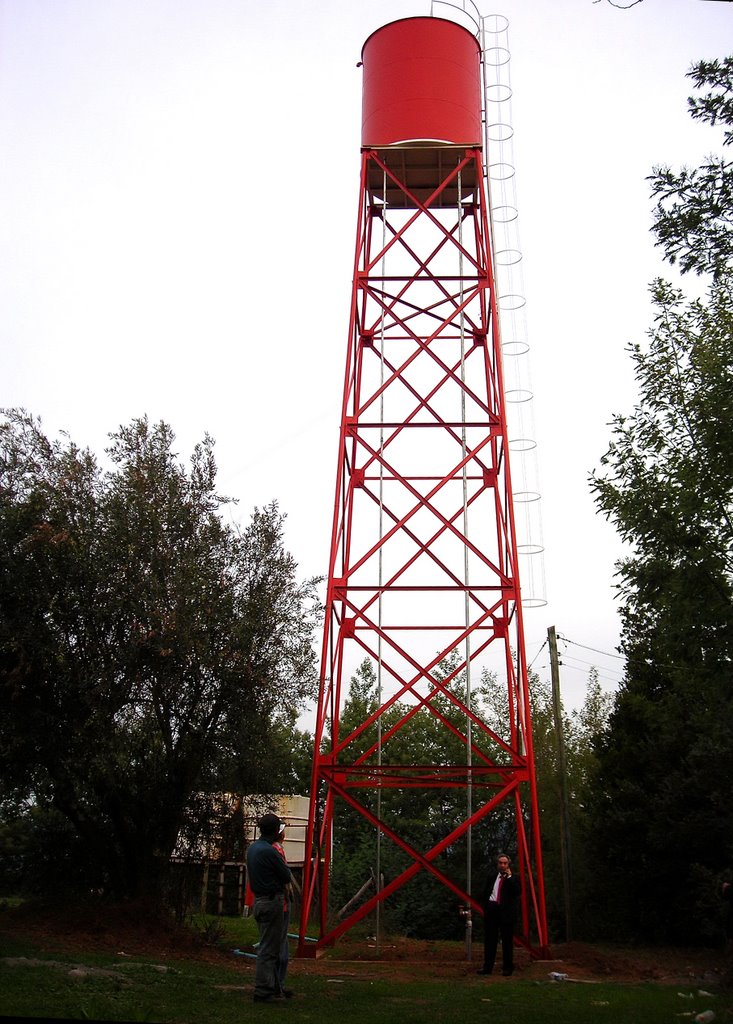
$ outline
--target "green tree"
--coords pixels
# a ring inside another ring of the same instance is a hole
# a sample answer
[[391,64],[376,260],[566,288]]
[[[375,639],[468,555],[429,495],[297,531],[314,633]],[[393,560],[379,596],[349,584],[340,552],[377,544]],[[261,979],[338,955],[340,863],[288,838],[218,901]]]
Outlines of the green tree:
[[[402,836],[409,836],[411,845],[422,853],[431,849],[466,818],[467,798],[465,787],[453,789],[402,786],[382,789],[379,794],[367,788],[358,792],[359,802]],[[397,702],[381,715],[382,764],[458,766],[466,761],[465,745],[428,708],[422,708],[390,736],[390,730],[411,711],[408,702]],[[456,894],[423,870],[384,903],[383,920],[387,931],[423,938],[463,938],[465,927]],[[334,819],[334,857],[330,892],[333,910],[339,911],[377,871],[377,831],[358,810],[340,804]],[[365,660],[354,675],[340,720],[342,737],[358,727],[377,707],[377,675],[370,659]],[[465,837],[434,860],[435,866],[464,888],[467,883],[467,856]],[[380,843],[379,870],[387,884],[413,862],[406,854],[386,837]],[[498,842],[489,840],[486,827],[474,829],[473,893],[487,869],[487,858],[497,851]],[[465,720],[449,699],[441,694],[431,702],[439,713],[465,731]],[[362,733],[358,742],[359,750],[367,750],[379,743],[376,722]],[[435,676],[445,681],[455,670],[458,655],[452,655],[436,669]],[[460,675],[448,685],[460,699],[465,699],[465,685]],[[373,882],[362,898],[373,895]],[[356,745],[348,751],[350,760]]]
[[[248,526],[241,531],[223,524],[219,511],[226,500],[216,494],[213,441],[208,437],[195,448],[188,471],[177,461],[171,427],[138,419],[111,436],[108,470],[67,439],[50,441],[33,418],[21,410],[7,411],[0,426],[0,765],[7,835],[24,825],[27,836],[53,835],[54,858],[80,867],[87,887],[98,886],[118,896],[157,895],[180,829],[199,792],[232,786],[244,791],[277,790],[271,755],[282,750],[282,731],[292,729],[299,704],[313,692],[315,673],[311,641],[318,610],[312,582],[297,583],[295,562],[283,547],[283,519],[275,504],[255,511]],[[42,842],[34,854],[49,868]]]
[[[571,885],[570,904],[572,919],[572,933],[575,938],[593,939],[601,933],[607,910],[606,893],[600,898],[595,884],[594,837],[588,811],[595,795],[595,783],[598,767],[596,745],[607,726],[613,702],[612,696],[602,690],[597,670],[590,668],[584,701],[580,708],[573,710],[566,723],[566,753],[568,780]],[[548,917],[554,918],[557,935],[564,935],[564,930],[560,925],[559,889],[553,893],[551,886],[553,874],[550,869],[547,875],[548,899]],[[549,862],[559,887],[559,850]]]
[[[700,167],[675,170],[668,166],[656,167],[651,178],[653,197],[657,199],[652,229],[667,260],[672,264],[678,264],[682,273],[710,274],[718,282],[730,272],[733,253],[733,162],[712,155]],[[733,56],[721,60],[701,61],[694,65],[688,74],[698,89],[709,88],[703,95],[689,97],[690,116],[705,123],[726,126],[722,144],[731,145],[733,137]]]
[[[724,793],[733,763],[731,569],[730,489],[733,482],[733,411],[730,407],[733,325],[730,298],[719,285],[709,307],[696,302],[683,311],[675,309],[680,297],[666,291],[662,317],[648,353],[636,353],[638,379],[643,380],[641,405],[632,418],[616,425],[614,442],[605,462],[614,473],[596,481],[597,500],[633,550],[618,566],[622,600],[622,650],[627,658],[626,676],[600,750],[598,838],[612,859],[611,882],[635,860],[636,866],[628,892],[629,927],[674,938],[689,936],[689,920],[697,920],[692,874],[694,864],[720,871],[733,854],[730,841],[732,821]],[[670,883],[684,890],[678,899],[668,900]]]
[[[606,474],[593,477],[597,503],[628,545],[630,553],[617,563],[621,609],[621,649],[627,660],[626,674],[600,748],[595,813],[599,848],[609,859],[607,884],[620,888],[619,876],[629,874],[623,887],[627,930],[673,939],[690,938],[690,920],[706,927],[697,912],[699,868],[720,872],[733,856],[733,820],[725,794],[733,763],[733,658],[731,490],[733,486],[733,310],[728,280],[712,286],[709,301],[684,304],[680,293],[659,281],[655,287],[656,323],[647,349],[635,346],[632,352],[641,398],[632,416],[614,418],[612,444],[601,462]],[[676,899],[669,900],[670,885],[681,891]]]
[[[591,668],[584,700],[580,708],[568,714],[560,702],[560,724],[564,739],[571,880],[571,916],[575,935],[592,935],[596,915],[589,883],[592,870],[587,854],[587,810],[595,765],[594,742],[607,723],[612,698],[602,691],[596,670]],[[559,744],[550,681],[530,671],[530,695],[537,790],[541,829],[547,918],[551,942],[565,937],[566,930],[561,828],[562,783],[559,754]],[[505,688],[490,674],[484,673],[480,690],[481,710],[489,725],[500,734],[506,733],[508,722],[508,702]],[[513,825],[511,815],[507,814],[503,822],[504,835],[497,844],[511,849]]]
[[[556,737],[550,686],[533,673],[529,682],[550,923],[555,935],[562,934],[563,895],[558,824],[560,803]],[[445,790],[399,788],[382,790],[379,816],[387,822],[399,822],[399,834],[409,834],[418,849],[428,850],[466,818],[467,800],[465,787]],[[462,938],[466,924],[458,913],[457,898],[444,886],[422,871],[410,884],[393,895],[383,909],[387,929],[424,938]],[[334,911],[344,907],[376,872],[376,831],[358,811],[346,806],[338,808],[334,824],[334,855],[331,893]],[[605,721],[609,699],[602,694],[596,677],[591,677],[586,701],[579,712],[563,716],[573,827],[582,851],[580,820],[585,812],[587,778],[593,757],[592,739]],[[465,761],[465,748],[434,715],[422,709],[406,726],[383,743],[383,763],[455,765]],[[515,850],[516,830],[513,807],[505,804],[472,830],[472,891],[479,895],[485,877],[498,852]],[[508,740],[509,724],[507,688],[491,673],[484,671],[472,694],[472,709],[496,734]],[[377,675],[369,658],[354,673],[341,719],[343,736],[360,725],[377,707]],[[466,885],[467,854],[465,841],[460,841],[436,863],[453,879]],[[387,840],[381,841],[380,862],[386,883],[408,864],[406,857]],[[399,703],[383,715],[382,735],[404,716],[409,706]],[[375,813],[378,799],[373,791],[361,790],[359,800]],[[364,751],[377,741],[376,725],[361,736],[360,749]],[[435,672],[444,679],[451,675],[457,662],[453,654]],[[456,711],[442,696],[436,702],[445,718],[455,718]],[[465,697],[465,680],[459,675],[452,685],[458,696]],[[373,880],[362,899],[374,893]],[[478,806],[479,794],[474,794],[473,807]],[[456,726],[465,728],[465,722],[455,719]],[[480,921],[475,936],[481,938]],[[579,871],[581,885],[585,874]]]
[[[730,164],[710,161],[696,171],[656,172],[654,191],[660,199],[654,229],[669,261],[712,278],[706,299],[686,302],[681,291],[660,280],[651,288],[656,317],[647,344],[630,347],[640,397],[631,415],[612,418],[612,442],[591,482],[598,508],[615,525],[629,552],[616,565],[621,603],[621,648],[628,662],[609,722],[597,746],[598,767],[591,811],[600,886],[615,894],[607,923],[617,931],[679,942],[712,938],[718,926],[717,914],[709,912],[715,878],[733,859],[733,817],[726,791],[733,765],[733,589],[733,300],[730,269],[732,197]],[[691,74],[697,84],[715,87],[704,98],[690,100],[693,115],[711,123],[731,124],[731,58],[697,65]]]

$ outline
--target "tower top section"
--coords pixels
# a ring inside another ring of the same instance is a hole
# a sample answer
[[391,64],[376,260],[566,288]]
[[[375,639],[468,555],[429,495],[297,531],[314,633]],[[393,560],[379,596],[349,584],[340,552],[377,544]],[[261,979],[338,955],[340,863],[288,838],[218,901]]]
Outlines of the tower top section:
[[[477,38],[456,22],[432,17],[416,17],[389,22],[369,36],[363,46],[362,152],[377,151],[402,184],[398,185],[372,164],[369,170],[369,190],[373,201],[409,208],[429,200],[444,177],[445,168],[456,165],[467,149],[482,148],[481,50]],[[455,206],[477,186],[472,164],[458,185],[454,182],[434,198],[433,206]]]
[[482,142],[482,114],[479,41],[469,31],[453,21],[430,17],[414,17],[395,21],[383,26],[368,37],[362,49],[362,62],[364,71],[362,115],[362,149],[432,147],[480,147]]

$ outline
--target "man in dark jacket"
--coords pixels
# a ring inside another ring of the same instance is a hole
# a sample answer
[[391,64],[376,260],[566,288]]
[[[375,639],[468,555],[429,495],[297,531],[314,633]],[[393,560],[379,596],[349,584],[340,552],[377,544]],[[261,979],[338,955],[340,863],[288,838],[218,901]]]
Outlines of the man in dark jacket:
[[506,855],[501,853],[497,859],[497,871],[489,873],[483,893],[482,900],[485,936],[484,943],[484,964],[479,974],[491,974],[494,966],[499,936],[502,942],[503,976],[510,976],[513,972],[513,942],[515,925],[521,892],[521,884],[518,878],[512,874],[510,858]]
[[285,887],[292,882],[292,875],[284,859],[273,846],[282,830],[282,823],[276,814],[268,813],[259,820],[260,837],[248,847],[246,860],[249,885],[254,895],[253,915],[258,926],[260,938],[257,950],[254,1002],[269,1002],[286,998],[294,994],[288,990],[283,989],[279,981],[281,948],[285,935],[286,924],[284,915]]

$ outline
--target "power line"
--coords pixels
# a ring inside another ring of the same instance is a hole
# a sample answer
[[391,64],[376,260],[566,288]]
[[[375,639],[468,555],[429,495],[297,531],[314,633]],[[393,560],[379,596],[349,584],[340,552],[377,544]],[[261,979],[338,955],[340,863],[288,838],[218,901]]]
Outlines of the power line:
[[[622,677],[608,675],[603,671],[591,665],[590,667],[595,668],[598,681],[607,683],[617,687],[622,683]],[[560,657],[560,665],[569,671],[573,671],[589,675],[587,667],[581,667],[581,665],[585,666],[589,663],[573,664],[566,660],[566,656]],[[539,666],[538,671],[548,669],[550,666],[546,663]]]
[[542,651],[547,644],[546,638],[540,647],[528,667],[527,671],[529,671],[534,663],[542,652]]
[[620,678],[624,675],[621,670],[615,670],[606,666],[599,667],[596,663],[582,659],[566,653],[562,654],[561,659],[563,663],[574,662],[580,665],[587,666],[594,669],[599,672],[602,671],[609,673],[613,673]]
[[621,660],[625,660],[623,656],[618,654],[614,654],[586,645],[575,642],[562,635],[558,635],[558,639],[564,642],[605,656]]
[[[598,680],[617,686],[621,683],[621,678],[610,676],[596,669],[596,673]],[[561,659],[561,663],[563,667],[571,671],[587,674],[587,670],[577,665],[571,664],[566,661]]]

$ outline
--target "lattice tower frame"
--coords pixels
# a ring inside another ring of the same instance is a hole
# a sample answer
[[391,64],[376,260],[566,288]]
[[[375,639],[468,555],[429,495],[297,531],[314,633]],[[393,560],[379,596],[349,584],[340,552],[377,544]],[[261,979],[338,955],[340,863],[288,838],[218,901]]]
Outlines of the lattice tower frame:
[[[523,888],[517,939],[537,956],[548,950],[540,832],[498,312],[483,146],[368,147],[362,153],[354,268],[327,587],[298,954],[309,957],[331,944],[422,871],[432,874],[468,908],[481,912],[469,883],[456,881],[442,864],[445,853],[460,843],[471,845],[473,829],[510,807],[516,835],[516,866]],[[405,855],[409,865],[357,908],[336,921],[328,908],[334,820],[340,806],[349,806]],[[469,795],[466,816],[428,849],[418,849],[412,838],[381,813],[379,795],[389,788],[436,790],[464,788]],[[419,715],[432,715],[464,752],[460,763],[395,764],[389,761],[390,741]],[[375,704],[356,728],[342,729],[341,717],[347,680],[363,656],[376,664],[380,687]],[[489,665],[506,687],[507,717],[501,729],[488,727],[472,696],[470,680]],[[305,942],[314,917],[320,930],[316,942]],[[375,742],[372,734],[389,720]],[[440,669],[452,655],[448,674]]]

